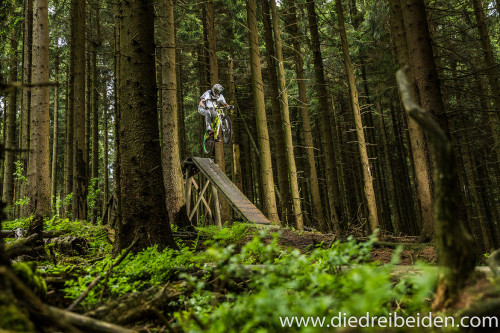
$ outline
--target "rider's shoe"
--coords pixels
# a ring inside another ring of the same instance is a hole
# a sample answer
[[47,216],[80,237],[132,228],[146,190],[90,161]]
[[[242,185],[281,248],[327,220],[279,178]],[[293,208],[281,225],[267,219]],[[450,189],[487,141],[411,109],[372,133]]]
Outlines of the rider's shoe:
[[220,142],[221,140],[222,139],[218,138],[213,141],[217,142]]

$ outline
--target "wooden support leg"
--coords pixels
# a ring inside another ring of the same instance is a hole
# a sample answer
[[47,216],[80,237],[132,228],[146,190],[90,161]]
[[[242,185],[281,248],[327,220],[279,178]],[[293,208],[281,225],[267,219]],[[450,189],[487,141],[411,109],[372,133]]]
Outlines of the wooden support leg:
[[220,208],[219,204],[218,195],[216,187],[212,184],[212,196],[214,199],[214,215],[213,217],[215,222],[217,226],[221,227],[222,226],[221,221]]
[[211,181],[207,180],[202,190],[199,195],[198,199],[195,204],[193,208],[193,212],[189,215],[189,219],[191,220],[194,214],[194,212],[198,207],[200,203],[203,198],[203,194],[204,194],[207,188]]
[[186,179],[185,185],[186,203],[186,209],[188,217],[190,217],[189,219],[191,222],[191,199],[192,185],[193,177],[190,177],[189,172],[189,168],[186,168],[186,175],[185,179]]

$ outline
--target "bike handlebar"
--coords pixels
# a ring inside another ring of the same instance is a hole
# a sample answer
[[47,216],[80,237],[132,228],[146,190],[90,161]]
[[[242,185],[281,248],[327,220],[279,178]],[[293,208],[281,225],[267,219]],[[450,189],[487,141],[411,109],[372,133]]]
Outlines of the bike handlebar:
[[230,109],[228,110],[233,109],[234,109],[234,106],[232,105],[227,106],[229,107],[221,106],[211,107],[207,107],[206,109],[219,110]]

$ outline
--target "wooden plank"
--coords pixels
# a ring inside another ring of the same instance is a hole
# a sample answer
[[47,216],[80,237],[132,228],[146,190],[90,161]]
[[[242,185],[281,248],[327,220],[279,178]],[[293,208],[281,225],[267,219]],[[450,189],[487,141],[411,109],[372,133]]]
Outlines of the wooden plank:
[[211,159],[194,157],[191,159],[199,169],[225,197],[235,211],[236,210],[246,221],[261,224],[269,225],[270,222],[248,199],[231,181]]

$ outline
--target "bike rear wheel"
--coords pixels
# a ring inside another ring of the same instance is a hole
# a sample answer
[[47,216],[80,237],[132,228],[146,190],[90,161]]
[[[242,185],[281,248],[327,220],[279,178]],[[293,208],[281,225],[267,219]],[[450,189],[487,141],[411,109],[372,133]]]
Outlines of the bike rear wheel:
[[221,120],[222,139],[225,144],[229,144],[231,142],[232,136],[232,125],[230,117],[226,115]]
[[206,131],[203,138],[203,150],[205,154],[209,155],[213,152],[215,143],[214,141],[214,137],[209,135],[209,131]]

